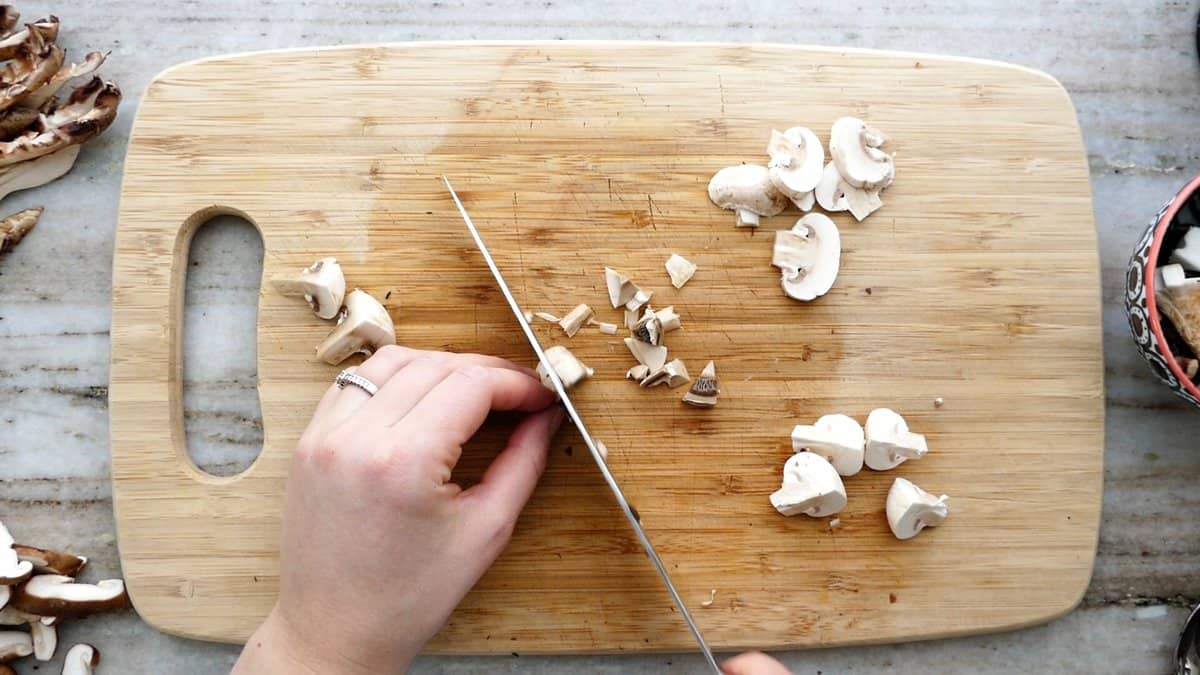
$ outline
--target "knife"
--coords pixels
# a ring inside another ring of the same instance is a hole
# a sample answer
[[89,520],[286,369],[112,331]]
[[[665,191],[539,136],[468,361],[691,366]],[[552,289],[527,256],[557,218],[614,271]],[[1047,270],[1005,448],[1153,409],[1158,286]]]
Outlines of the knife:
[[484,242],[447,177],[443,174],[442,178],[476,244],[530,344],[552,383],[568,415],[580,433],[622,511],[631,525],[637,538],[663,581],[670,595],[698,644],[702,654],[714,673],[721,674],[712,652],[672,582],[662,562],[641,525],[638,516],[628,502],[571,400],[562,382],[546,355]]

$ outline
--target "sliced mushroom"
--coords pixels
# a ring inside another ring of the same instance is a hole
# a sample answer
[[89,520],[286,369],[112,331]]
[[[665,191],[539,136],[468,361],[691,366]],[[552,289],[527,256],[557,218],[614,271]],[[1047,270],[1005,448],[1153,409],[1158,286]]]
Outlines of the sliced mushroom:
[[641,387],[652,387],[665,384],[670,388],[675,388],[691,380],[685,365],[680,359],[674,359],[656,371],[653,371],[640,382]]
[[664,333],[668,333],[681,328],[681,323],[679,314],[674,309],[672,305],[656,311],[655,314],[658,319]]
[[661,345],[664,331],[661,321],[653,311],[648,310],[632,329],[632,335],[636,340],[653,345]]
[[[822,178],[824,159],[824,149],[815,133],[806,127],[799,126],[789,128],[785,132],[773,131],[767,150],[770,160],[768,167],[770,178],[776,188],[803,210],[811,209],[811,193]],[[807,209],[802,205],[807,201]]]
[[888,140],[880,131],[866,125],[862,120],[852,117],[842,117],[835,121],[831,129],[830,144],[830,155],[840,174],[852,186],[870,191],[889,186],[894,179],[894,166],[892,157],[878,148]]
[[905,540],[914,537],[924,528],[941,525],[948,516],[947,495],[935,497],[904,478],[897,477],[889,490],[886,501],[886,515],[891,530],[898,539]]
[[17,54],[6,63],[0,71],[0,83],[4,87],[0,92],[0,110],[7,110],[24,101],[34,92],[46,85],[62,66],[65,56],[64,51],[51,41],[46,41],[38,31],[27,31],[26,41],[20,46]]
[[38,621],[40,617],[21,611],[10,605],[6,604],[10,596],[10,587],[4,586],[0,586],[0,626],[23,626],[35,621]]
[[647,366],[639,363],[628,370],[626,374],[626,379],[637,381],[639,383],[649,375],[651,371]]
[[844,186],[844,196],[849,212],[860,222],[883,205],[880,198],[878,189],[869,191],[851,186]]
[[847,504],[846,490],[840,476],[831,464],[821,456],[813,453],[804,452],[793,455],[784,466],[782,487],[770,496],[771,503],[782,515],[791,516],[803,513],[812,517],[821,517],[840,512]]
[[709,361],[692,384],[691,388],[682,398],[683,402],[698,407],[712,407],[716,405],[718,400],[719,390],[714,361]]
[[666,363],[668,351],[666,347],[659,345],[654,345],[632,338],[623,338],[624,342],[636,360],[641,364],[649,368],[651,372],[655,372],[662,368]]
[[0,200],[17,191],[39,187],[58,179],[71,170],[81,150],[81,145],[73,145],[44,156],[0,168]]
[[567,335],[569,337],[573,337],[590,317],[594,312],[587,304],[579,304],[560,320],[559,324]]
[[845,190],[850,187],[844,180],[831,160],[824,168],[822,177],[813,193],[815,201],[826,211],[833,212],[848,210],[849,206],[845,194]]
[[[565,389],[570,389],[583,380],[593,375],[595,371],[581,362],[570,350],[563,346],[557,345],[544,350],[547,358]],[[536,370],[543,384],[548,388],[554,389],[553,383],[543,363],[539,363]]]
[[776,231],[772,264],[781,269],[781,281],[784,292],[794,299],[806,301],[820,297],[830,290],[838,273],[840,262],[840,237],[837,227],[827,216],[817,213],[811,213],[799,219],[791,230]]
[[677,254],[674,253],[666,260],[665,267],[671,280],[672,285],[676,288],[682,288],[694,275],[697,270],[697,265]]
[[735,224],[739,227],[757,227],[760,222],[760,216],[773,216],[783,211],[788,203],[787,197],[777,189],[771,180],[770,173],[766,167],[758,165],[740,165],[720,169],[709,182],[708,193],[711,201],[721,208],[736,211]]
[[10,216],[0,221],[0,253],[7,252],[17,245],[27,233],[33,229],[44,210],[41,206],[37,208],[26,209]]
[[310,266],[296,274],[276,278],[272,280],[272,284],[279,293],[286,296],[302,296],[310,305],[316,315],[324,319],[333,319],[338,315],[345,297],[346,284],[342,267],[334,257],[328,257],[317,260]]
[[62,675],[92,675],[100,661],[100,653],[93,646],[86,644],[75,644],[67,653],[64,659]]
[[796,198],[792,199],[793,203],[801,210],[805,212],[810,212],[816,203],[815,190],[804,193]]
[[331,365],[336,365],[357,353],[371,354],[384,346],[396,344],[394,325],[390,316],[382,304],[367,292],[355,288],[346,298],[345,308],[339,316],[338,325],[317,348],[316,354],[319,359]]
[[14,548],[20,560],[26,561],[32,564],[34,571],[41,573],[46,573],[70,576],[76,576],[87,564],[88,558],[60,551],[38,548],[15,543]]
[[[17,57],[30,38],[32,33],[36,33],[43,42],[56,42],[59,30],[59,19],[52,15],[29,24],[21,30],[7,35],[0,39],[0,60],[5,60]],[[2,18],[6,23],[11,17],[7,15]],[[13,20],[14,26],[17,21]]]
[[71,80],[93,74],[104,63],[106,56],[100,52],[91,52],[86,55],[84,63],[64,65],[41,87],[33,91],[20,102],[20,107],[35,109],[39,109],[52,100],[61,88]]
[[814,425],[796,425],[791,434],[793,450],[799,452],[806,450],[820,455],[830,462],[841,476],[846,477],[852,476],[861,471],[864,461],[865,436],[863,427],[855,420],[845,415],[836,414],[821,416]]
[[15,608],[28,613],[40,616],[75,617],[128,606],[128,599],[123,581],[119,579],[102,580],[95,584],[77,583],[70,577],[59,575],[37,575],[15,588],[10,602]]
[[14,541],[6,527],[0,522],[0,586],[10,586],[22,583],[30,577],[33,571],[32,563],[20,560],[14,547]]
[[33,651],[33,642],[29,633],[17,631],[0,631],[0,663],[5,663],[31,655]]
[[39,120],[39,128],[0,144],[0,166],[6,166],[48,155],[67,147],[85,142],[104,131],[115,118],[121,97],[119,89],[112,83],[101,83],[98,77],[75,90],[66,102],[51,113],[42,115]]
[[874,409],[869,415],[865,427],[866,444],[864,462],[869,468],[879,471],[891,469],[908,460],[922,458],[928,451],[926,440],[923,435],[910,432],[907,423],[901,415],[887,408]]
[[29,623],[30,632],[33,644],[35,659],[39,661],[48,661],[52,659],[57,647],[57,628],[52,625],[47,625],[36,620]]

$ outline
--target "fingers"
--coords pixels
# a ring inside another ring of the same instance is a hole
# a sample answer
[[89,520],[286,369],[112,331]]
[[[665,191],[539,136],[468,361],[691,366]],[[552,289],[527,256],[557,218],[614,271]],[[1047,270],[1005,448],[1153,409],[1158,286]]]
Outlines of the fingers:
[[778,661],[762,652],[747,652],[724,661],[721,665],[721,671],[727,675],[791,675],[791,671]]

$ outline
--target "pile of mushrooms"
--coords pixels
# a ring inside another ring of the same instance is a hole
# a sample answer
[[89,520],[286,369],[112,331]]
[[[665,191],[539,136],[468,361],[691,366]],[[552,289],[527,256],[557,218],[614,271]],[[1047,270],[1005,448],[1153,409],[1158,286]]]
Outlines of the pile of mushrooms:
[[346,295],[346,283],[342,267],[334,257],[329,257],[318,260],[298,273],[275,278],[271,282],[278,293],[287,296],[303,297],[318,318],[337,319],[337,326],[316,349],[317,358],[331,365],[336,365],[359,353],[370,355],[384,346],[396,344],[394,324],[388,312],[376,298],[361,289],[355,289]]
[[[791,435],[794,454],[784,465],[782,487],[770,496],[770,502],[785,517],[800,514],[816,517],[835,515],[849,503],[842,478],[858,474],[864,466],[876,471],[890,470],[909,460],[921,459],[929,451],[924,435],[911,432],[905,419],[893,410],[878,407],[869,414],[865,427],[849,416],[838,414],[823,416],[812,425],[796,425]],[[886,503],[887,520],[894,535],[901,540],[912,538],[926,527],[939,525],[948,517],[947,496],[934,497],[904,478],[897,478],[890,488]]]
[[[77,583],[75,578],[87,564],[87,558],[67,553],[16,544],[5,526],[0,522],[0,629],[0,669],[7,668],[5,664],[31,655],[40,662],[50,661],[57,649],[57,627],[62,620],[128,607],[128,600],[123,581],[119,579],[102,580],[94,584]],[[90,675],[99,660],[99,652],[91,645],[77,644],[70,649],[64,662],[63,675]]]

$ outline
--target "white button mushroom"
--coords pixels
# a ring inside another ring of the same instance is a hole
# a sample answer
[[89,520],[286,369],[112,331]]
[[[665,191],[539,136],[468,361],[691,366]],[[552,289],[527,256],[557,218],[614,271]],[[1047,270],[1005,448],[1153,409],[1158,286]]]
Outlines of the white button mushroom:
[[823,517],[841,511],[847,504],[846,490],[840,476],[831,464],[821,456],[813,453],[804,452],[793,455],[784,466],[782,487],[770,496],[770,501],[779,513],[788,516],[803,514],[813,517]]
[[905,540],[914,537],[924,528],[940,525],[948,516],[947,495],[935,497],[904,478],[896,478],[889,491],[886,501],[886,515],[891,530],[898,539]]
[[840,237],[837,227],[826,215],[813,213],[800,218],[791,230],[776,231],[772,264],[781,270],[781,281],[784,292],[790,297],[804,301],[812,300],[825,294],[832,286],[838,273],[840,261]]
[[761,216],[773,216],[783,211],[789,201],[772,183],[769,171],[766,167],[758,165],[740,165],[720,169],[709,182],[708,193],[711,201],[719,207],[736,212],[735,224],[739,227],[758,227]]
[[92,675],[100,660],[100,653],[93,646],[86,644],[75,644],[67,653],[64,659],[62,675]]
[[815,200],[826,210],[832,212],[848,210],[859,222],[883,205],[879,195],[879,189],[867,190],[850,185],[839,172],[834,163],[830,162],[825,168],[820,181],[814,191]]
[[791,434],[793,450],[800,452],[805,450],[816,453],[830,462],[842,477],[852,476],[861,471],[864,461],[865,436],[863,428],[857,421],[845,415],[835,414],[822,416],[814,425],[796,425]]
[[[564,346],[556,345],[545,350],[545,355],[561,381],[565,389],[570,389],[583,380],[593,375],[594,370],[585,365],[568,349]],[[544,385],[548,388],[553,389],[553,384],[543,364],[539,363],[536,370]]]
[[286,296],[303,296],[318,317],[325,319],[334,319],[341,309],[346,289],[346,283],[342,269],[336,258],[328,257],[316,261],[309,267],[296,274],[273,279],[272,284],[279,293]]
[[864,460],[866,465],[873,470],[889,470],[910,459],[918,459],[924,456],[928,451],[926,440],[923,435],[910,432],[907,423],[901,415],[887,408],[874,409],[869,415],[865,427],[866,444]]
[[787,129],[783,134],[774,130],[766,150],[771,159],[768,165],[769,175],[774,186],[800,208],[806,211],[812,208],[813,191],[821,179],[824,160],[824,149],[815,133],[806,127],[798,126]]
[[880,131],[866,125],[862,120],[852,117],[842,117],[835,121],[831,129],[830,142],[830,155],[840,174],[849,185],[869,191],[890,186],[894,177],[894,167],[892,157],[878,148],[888,140]]
[[371,354],[384,346],[396,344],[394,325],[390,316],[382,304],[367,292],[356,289],[347,296],[345,308],[341,314],[338,325],[317,348],[316,353],[319,359],[331,365],[336,365],[357,353]]

